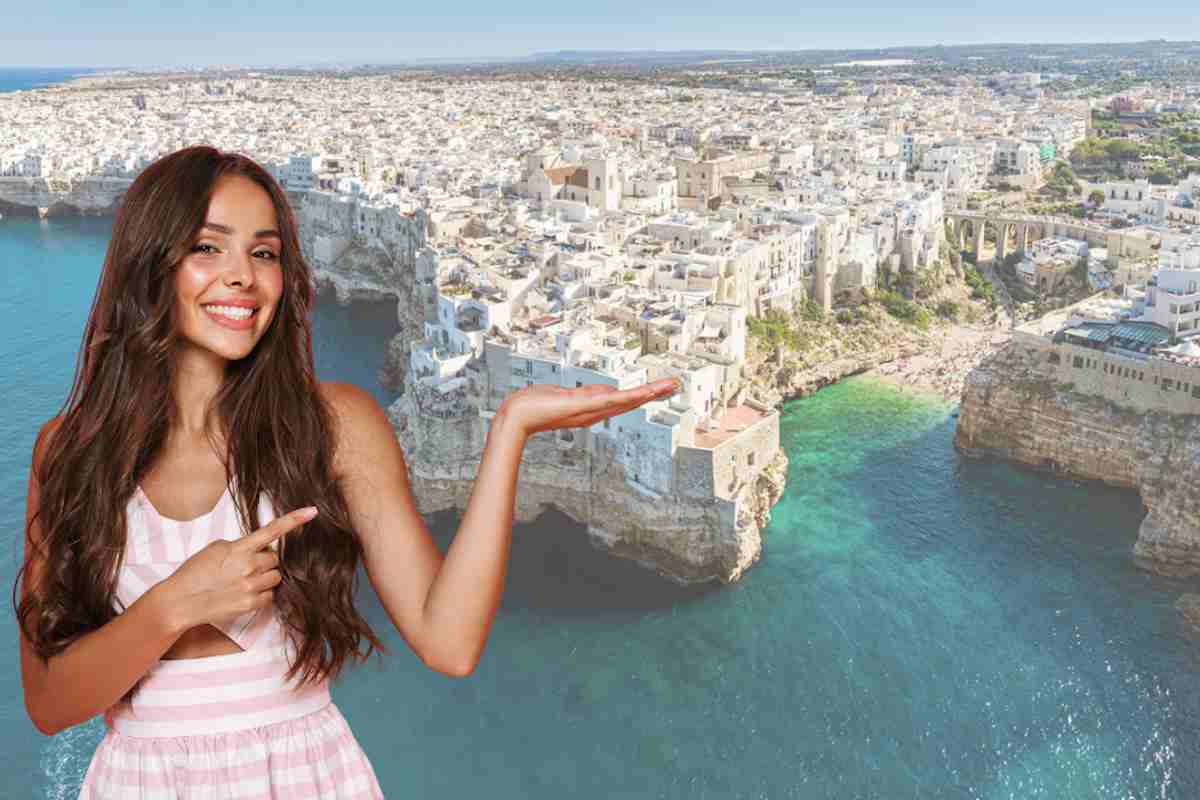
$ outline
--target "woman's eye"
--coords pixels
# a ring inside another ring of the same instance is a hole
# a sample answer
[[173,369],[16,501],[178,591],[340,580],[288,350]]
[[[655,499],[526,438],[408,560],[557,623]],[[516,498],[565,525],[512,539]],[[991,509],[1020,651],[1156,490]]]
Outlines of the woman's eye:
[[[216,251],[215,247],[206,243],[202,243],[192,246],[192,252],[200,252],[206,254],[210,251]],[[277,260],[278,256],[271,251],[256,251],[255,255],[261,257],[266,257],[266,260]]]

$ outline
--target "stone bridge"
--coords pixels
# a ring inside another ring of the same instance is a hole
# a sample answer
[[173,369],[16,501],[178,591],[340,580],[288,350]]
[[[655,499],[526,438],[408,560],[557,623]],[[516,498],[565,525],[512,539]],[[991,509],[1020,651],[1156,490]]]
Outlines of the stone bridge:
[[948,212],[944,215],[947,241],[960,251],[964,250],[967,240],[973,241],[973,250],[977,255],[981,252],[987,227],[991,225],[996,241],[995,261],[1001,261],[1011,252],[1023,253],[1034,240],[1051,237],[1062,237],[1086,241],[1089,247],[1108,248],[1110,263],[1121,257],[1137,258],[1152,255],[1151,242],[1146,236],[1111,230],[1090,224],[1048,216],[990,214],[982,212]]

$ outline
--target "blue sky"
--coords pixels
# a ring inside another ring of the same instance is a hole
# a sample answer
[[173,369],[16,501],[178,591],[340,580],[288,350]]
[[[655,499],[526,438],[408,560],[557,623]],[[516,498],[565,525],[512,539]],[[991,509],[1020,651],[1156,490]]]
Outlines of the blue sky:
[[1053,3],[1013,0],[986,5],[980,14],[969,0],[917,0],[912,6],[893,0],[849,0],[810,8],[797,0],[717,4],[616,0],[582,3],[523,0],[421,4],[425,10],[408,11],[404,2],[311,2],[307,0],[190,0],[182,2],[71,3],[49,0],[25,3],[20,17],[7,15],[0,32],[0,64],[38,66],[142,66],[281,65],[327,63],[383,63],[430,57],[516,56],[559,49],[807,49],[1008,42],[1072,42],[1200,39],[1200,13],[1180,0],[1150,0],[1144,3],[1068,0]]

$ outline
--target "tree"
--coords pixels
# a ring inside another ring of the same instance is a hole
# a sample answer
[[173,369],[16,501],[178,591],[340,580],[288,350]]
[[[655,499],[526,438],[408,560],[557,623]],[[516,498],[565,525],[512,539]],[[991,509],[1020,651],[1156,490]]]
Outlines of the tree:
[[1080,186],[1070,165],[1066,162],[1058,162],[1055,166],[1047,180],[1046,187],[1052,193],[1061,196],[1076,194],[1080,191]]
[[1088,200],[1093,207],[1099,207],[1103,205],[1105,200],[1105,196],[1103,190],[1095,189],[1089,193]]

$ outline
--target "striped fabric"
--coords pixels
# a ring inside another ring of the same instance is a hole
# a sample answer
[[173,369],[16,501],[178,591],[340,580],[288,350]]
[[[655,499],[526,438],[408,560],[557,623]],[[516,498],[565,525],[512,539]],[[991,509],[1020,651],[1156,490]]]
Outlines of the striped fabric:
[[[217,626],[243,649],[237,653],[198,658],[160,660],[145,674],[130,703],[116,703],[104,714],[108,729],[86,772],[79,800],[231,800],[235,798],[382,799],[383,795],[370,762],[331,697],[328,682],[304,687],[283,680],[292,651],[272,606]],[[128,530],[126,557],[118,578],[116,609],[121,612],[156,583],[168,577],[185,560],[217,537],[233,540],[243,535],[232,500],[236,487],[230,487],[209,513],[188,522],[161,517],[139,487],[127,508]],[[263,525],[277,516],[265,494],[258,503]]]

